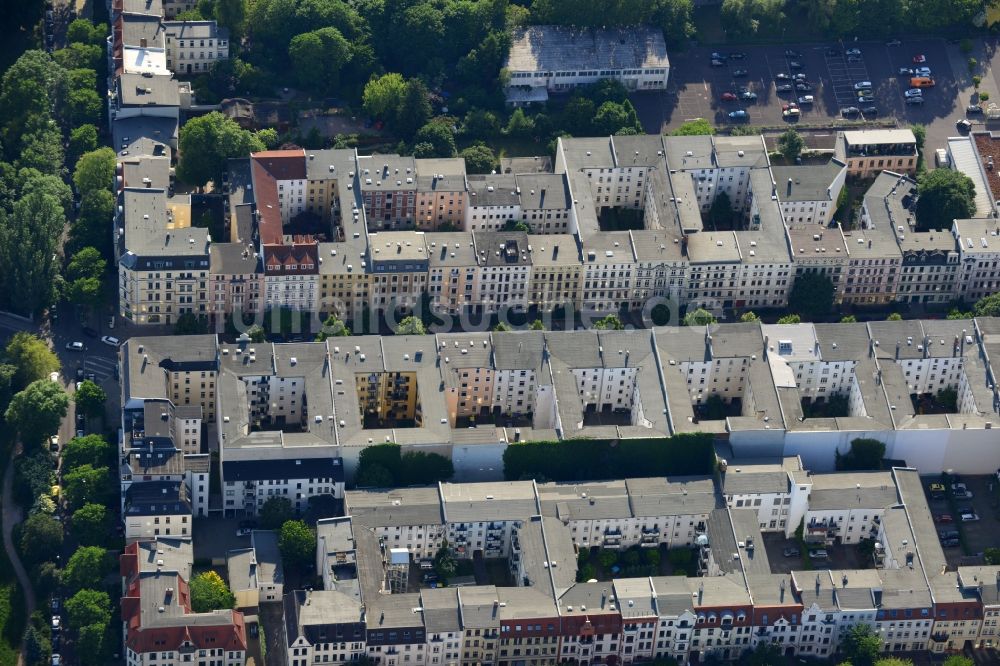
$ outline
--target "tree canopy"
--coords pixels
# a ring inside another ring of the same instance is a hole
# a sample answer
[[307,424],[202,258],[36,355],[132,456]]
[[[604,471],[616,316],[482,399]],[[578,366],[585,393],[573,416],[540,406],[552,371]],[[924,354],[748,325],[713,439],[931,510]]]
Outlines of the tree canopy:
[[289,520],[283,524],[279,533],[279,548],[286,568],[303,572],[308,571],[314,562],[315,556],[315,535],[311,528],[304,522],[300,520]]
[[88,589],[81,589],[65,602],[65,608],[69,626],[73,629],[78,631],[84,627],[98,625],[105,628],[109,625],[111,618],[111,609],[109,595],[105,592]]
[[20,551],[26,560],[32,563],[37,563],[55,558],[59,551],[63,541],[63,531],[62,524],[52,516],[42,513],[36,513],[29,516],[22,524],[20,543]]
[[715,134],[715,129],[707,119],[699,118],[684,123],[678,128],[671,132],[671,136],[711,135]]
[[813,321],[828,315],[832,308],[834,297],[834,287],[830,278],[819,272],[809,271],[796,276],[788,296],[788,310],[799,313],[800,317],[806,321]]
[[60,385],[50,380],[44,379],[32,382],[22,391],[14,395],[7,409],[5,416],[7,423],[16,429],[25,444],[38,444],[47,437],[57,432],[61,421],[67,413],[69,402],[69,397]]
[[396,330],[396,335],[426,335],[426,330],[422,321],[418,318],[414,316],[408,316],[400,321]]
[[71,523],[71,532],[74,538],[82,545],[96,545],[104,542],[108,539],[109,518],[107,508],[104,504],[88,503],[79,508],[72,514]]
[[853,666],[872,666],[879,657],[881,650],[881,639],[871,626],[862,622],[851,626],[843,635],[841,641],[841,649],[846,655]]
[[918,181],[918,196],[915,210],[918,229],[924,231],[931,229],[950,229],[954,220],[972,217],[975,212],[975,186],[970,178],[960,171],[948,169],[935,169],[922,175]]
[[845,454],[836,453],[836,466],[838,470],[852,471],[857,470],[881,470],[882,461],[885,455],[886,447],[884,443],[878,440],[869,438],[855,438],[851,442],[849,451]]
[[101,587],[101,582],[109,569],[106,549],[95,546],[79,547],[68,560],[63,570],[62,581],[72,592],[87,588],[95,589]]
[[180,160],[176,173],[183,181],[193,185],[202,186],[211,181],[220,182],[228,159],[247,156],[251,152],[263,151],[264,146],[261,140],[252,132],[242,129],[234,122],[218,112],[213,112],[191,119],[181,127],[179,140]]
[[791,164],[800,156],[805,146],[805,142],[802,136],[794,129],[790,128],[780,135],[778,142],[778,149],[787,161]]
[[0,207],[0,265],[4,265],[4,271],[0,272],[0,291],[4,296],[7,308],[23,314],[35,314],[53,302],[55,293],[54,281],[58,273],[57,258],[60,237],[66,224],[62,203],[52,195],[37,191],[27,194],[15,202],[11,213]]
[[260,525],[263,529],[275,530],[280,528],[284,523],[294,518],[294,511],[292,503],[287,497],[276,497],[267,498],[258,514]]
[[14,388],[21,389],[35,381],[48,378],[51,373],[60,370],[60,360],[43,340],[27,332],[16,332],[8,343],[5,350],[7,361],[16,367],[17,371],[14,377]]
[[709,312],[701,308],[698,308],[693,311],[687,313],[683,320],[685,326],[704,326],[716,323],[716,318]]
[[201,573],[193,577],[190,582],[190,590],[192,610],[196,613],[209,612],[213,610],[230,609],[235,606],[235,597],[223,579],[213,569]]

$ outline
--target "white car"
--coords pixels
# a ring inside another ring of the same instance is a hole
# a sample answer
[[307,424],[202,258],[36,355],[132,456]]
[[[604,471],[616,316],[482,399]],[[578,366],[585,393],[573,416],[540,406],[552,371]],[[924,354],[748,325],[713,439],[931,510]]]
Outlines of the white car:
[[962,513],[960,516],[962,522],[971,522],[978,521],[979,519],[978,515],[974,513]]
[[904,91],[904,96],[908,98],[921,97],[923,96],[922,90],[918,88],[912,88]]
[[66,344],[65,346],[66,350],[73,351],[81,352],[85,350],[84,344],[80,341],[74,341]]
[[51,665],[54,666],[61,666],[61,656],[58,654],[53,654],[51,660]]
[[54,631],[60,629],[60,617],[57,615],[53,615],[51,618],[51,627]]
[[116,348],[120,345],[120,341],[118,338],[111,336],[102,336],[101,342],[105,344]]
[[855,90],[859,90],[870,89],[873,87],[871,81],[862,81],[855,83],[854,88]]
[[814,104],[814,95],[806,95],[798,97],[798,102],[800,105],[805,104]]
[[59,383],[60,379],[59,371],[55,371],[50,373],[49,377],[50,381],[57,383]]
[[861,56],[862,54],[861,50],[857,48],[853,48],[846,50],[845,55],[850,56]]
[[915,76],[922,77],[931,77],[931,68],[924,66],[926,67],[918,67],[914,69]]

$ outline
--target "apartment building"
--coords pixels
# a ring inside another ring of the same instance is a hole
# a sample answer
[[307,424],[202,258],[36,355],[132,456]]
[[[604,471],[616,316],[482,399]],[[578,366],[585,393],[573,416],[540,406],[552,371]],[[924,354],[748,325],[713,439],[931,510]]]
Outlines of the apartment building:
[[501,231],[510,223],[515,223],[522,219],[519,187],[514,176],[506,174],[472,175],[467,176],[468,192],[468,205],[465,211],[463,226],[464,231]]
[[628,90],[661,90],[666,88],[669,72],[669,63],[662,31],[651,27],[631,27],[627,29],[584,29],[547,25],[534,25],[515,32],[505,66],[510,73],[510,80],[505,92],[508,104],[515,105],[545,101],[550,93],[567,92],[577,86],[591,84],[603,79],[619,80]]
[[341,243],[319,243],[317,248],[319,265],[319,310],[324,313],[331,313],[355,322],[369,301],[370,285],[370,276],[363,268],[361,259],[352,257],[356,250],[354,244],[343,242]]
[[1000,291],[1000,273],[997,268],[1000,264],[1000,227],[995,220],[954,220],[952,234],[958,246],[960,261],[956,294],[971,302]]
[[412,309],[419,303],[422,296],[427,290],[429,261],[424,232],[406,231],[391,232],[387,231],[370,235],[367,260],[370,265],[370,301],[375,308],[389,310],[395,308]]
[[823,227],[829,226],[847,175],[847,166],[836,158],[825,164],[776,167],[771,168],[781,211],[788,226],[797,227],[816,225]]
[[416,181],[416,228],[426,230],[435,230],[443,226],[456,230],[462,227],[468,205],[467,198],[468,186],[466,180],[464,159],[460,158],[415,159],[418,174]]
[[250,547],[228,551],[226,559],[228,583],[236,599],[236,608],[244,608],[257,609],[261,604],[272,603],[281,603],[284,596],[284,574],[277,532],[268,530],[253,530],[250,536]]
[[411,157],[403,157],[396,155],[375,155],[368,157],[358,157],[357,163],[362,199],[371,230],[395,230],[412,227],[416,217],[416,160]]
[[120,570],[123,582],[121,609],[126,663],[134,666],[177,665],[191,663],[191,657],[196,654],[201,661],[222,666],[243,666],[247,658],[247,630],[243,613],[236,610],[219,610],[203,613],[192,612],[189,586],[192,570],[193,552],[189,541],[165,538],[157,538],[129,543],[120,557]]
[[848,246],[839,226],[835,229],[823,228],[789,228],[787,232],[796,277],[808,273],[817,273],[829,278],[834,287],[834,302],[838,303],[842,301],[846,284],[847,270],[849,259]]
[[319,267],[318,246],[314,243],[294,243],[287,245],[264,245],[263,250],[263,304],[266,309],[284,308],[301,311],[313,311],[318,301],[319,285]]
[[152,481],[144,483],[133,483],[123,492],[125,536],[126,541],[154,538],[160,536],[186,538],[190,538],[192,534],[192,508],[183,482],[169,481]]
[[529,236],[526,232],[473,232],[479,276],[478,291],[473,291],[474,302],[486,312],[496,312],[503,309],[527,309],[531,279],[531,257],[529,253]]
[[209,277],[210,311],[213,318],[220,320],[235,314],[241,317],[245,315],[253,315],[262,311],[266,291],[264,273],[261,269],[261,257],[254,246],[238,243],[215,243],[209,247]]
[[559,307],[578,309],[581,290],[581,279],[583,271],[580,259],[580,252],[575,238],[567,234],[553,234],[551,235],[533,235],[528,246],[532,266],[528,299],[529,304],[536,306],[539,310],[547,312]]
[[838,160],[847,165],[848,175],[864,177],[875,175],[884,170],[890,170],[897,173],[914,174],[916,169],[918,154],[916,138],[910,129],[887,129],[883,130],[850,131],[838,132],[835,147],[835,153]]
[[428,261],[428,291],[434,311],[458,314],[472,307],[479,284],[479,272],[474,234],[467,232],[439,232],[425,239]]
[[170,70],[180,75],[195,75],[210,72],[217,61],[229,58],[229,36],[227,28],[220,28],[214,19],[204,21],[166,21],[162,23],[165,36],[166,65]]
[[517,181],[520,191],[519,197],[521,214],[521,219],[530,229],[532,234],[567,234],[576,226],[571,220],[574,208],[566,174],[530,174],[518,176]]

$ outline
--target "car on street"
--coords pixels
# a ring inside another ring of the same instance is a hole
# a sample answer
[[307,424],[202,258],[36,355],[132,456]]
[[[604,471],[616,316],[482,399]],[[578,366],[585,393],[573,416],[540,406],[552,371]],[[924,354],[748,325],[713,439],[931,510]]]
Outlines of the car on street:
[[720,97],[721,101],[733,101],[737,100],[737,95],[732,92],[728,91],[723,93]]
[[117,337],[111,336],[102,336],[101,342],[109,346],[116,348],[120,346],[120,341]]
[[84,344],[80,341],[74,341],[66,344],[65,346],[66,350],[72,351],[81,352],[85,350]]
[[929,67],[919,67],[914,69],[914,74],[918,77],[929,77],[933,74]]
[[902,42],[898,39],[893,39],[886,42],[886,46],[893,47],[901,46]]
[[52,615],[51,620],[51,627],[53,631],[58,631],[60,628],[60,615]]
[[49,440],[49,450],[52,452],[59,452],[59,435],[52,435]]
[[966,107],[966,113],[970,115],[974,115],[983,113],[983,110],[981,106],[977,104],[971,104]]
[[51,609],[54,613],[58,613],[60,606],[60,598],[57,596],[53,596],[50,603]]
[[774,76],[775,80],[780,81],[786,81],[791,80],[791,76],[787,74],[783,73],[779,73]]
[[782,116],[787,120],[797,120],[800,116],[801,112],[799,108],[790,108],[783,111]]
[[841,109],[841,115],[844,117],[851,117],[856,116],[861,113],[859,107],[849,106]]
[[786,547],[783,551],[784,557],[799,557],[801,553],[798,547]]
[[793,80],[796,81],[808,82],[807,80],[807,76],[804,72],[800,72],[793,75]]
[[873,106],[861,108],[861,113],[867,118],[873,118],[877,117],[879,113],[877,107]]
[[800,58],[803,56],[800,52],[790,49],[786,49],[784,53],[786,58]]
[[845,51],[845,55],[850,56],[854,56],[858,57],[862,55],[861,49],[856,48],[852,48]]
[[719,52],[712,52],[711,57],[712,59],[721,60],[726,60],[728,56],[726,54]]
[[778,84],[775,88],[778,93],[786,92],[790,92],[793,90],[793,86],[790,84]]
[[728,115],[731,120],[746,120],[749,118],[749,114],[744,110],[740,109],[729,113]]
[[923,97],[907,97],[905,101],[907,105],[923,105],[924,101]]
[[914,75],[914,69],[907,67],[900,67],[897,72],[898,76],[911,77]]
[[807,83],[799,83],[795,84],[795,89],[800,92],[809,92],[813,90],[812,85]]
[[859,95],[857,99],[858,103],[864,104],[868,104],[873,103],[876,101],[874,96],[868,95]]
[[828,552],[824,549],[821,548],[817,549],[809,549],[808,554],[810,559],[824,559],[828,558]]
[[790,69],[802,69],[803,65],[800,62],[796,61],[789,61],[788,65]]
[[61,655],[57,653],[52,655],[51,660],[51,666],[61,666]]
[[790,102],[789,103],[785,103],[781,106],[783,111],[790,109],[798,108],[798,104],[795,102]]
[[236,536],[241,538],[250,536],[253,530],[250,528],[239,527],[236,532]]
[[710,65],[713,67],[721,67],[725,65],[725,61],[713,58],[712,60],[711,58]]
[[968,120],[963,118],[956,122],[956,126],[961,130],[966,131],[970,131],[972,127],[972,123]]
[[979,520],[979,516],[973,512],[964,512],[960,514],[961,522],[973,522]]
[[747,58],[747,53],[739,51],[736,51],[729,53],[729,60],[741,60]]
[[911,88],[904,91],[904,96],[908,98],[917,97],[922,97],[923,93],[921,89],[917,88]]
[[944,484],[936,482],[929,484],[928,488],[931,499],[940,500],[945,499],[946,488]]
[[913,56],[912,61],[915,64],[921,64],[927,61],[925,54],[917,54]]
[[752,91],[746,90],[740,93],[740,99],[746,101],[756,101],[758,97],[756,93]]
[[952,523],[954,518],[949,514],[938,514],[934,516],[934,521],[941,523]]
[[801,105],[814,104],[814,95],[805,95],[798,97],[797,103]]
[[854,88],[857,92],[857,90],[873,89],[872,81],[865,81],[859,81],[854,84]]
[[941,542],[942,547],[958,547],[960,544],[959,538],[955,537],[953,538],[942,538],[940,542]]
[[737,69],[732,71],[732,76],[736,78],[742,78],[748,76],[748,70],[744,69]]

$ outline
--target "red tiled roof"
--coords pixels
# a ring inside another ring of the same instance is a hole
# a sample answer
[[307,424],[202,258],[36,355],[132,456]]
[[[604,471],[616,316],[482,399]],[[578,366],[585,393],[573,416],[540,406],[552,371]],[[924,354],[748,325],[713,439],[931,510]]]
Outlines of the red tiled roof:
[[[983,163],[983,171],[986,175],[987,180],[993,200],[1000,200],[1000,175],[997,171],[1000,167],[1000,138],[994,138],[993,133],[977,132],[973,134],[977,151]],[[988,168],[988,158],[992,157],[994,165],[993,169]]]
[[254,198],[259,217],[258,228],[261,242],[265,244],[281,244],[282,234],[282,224],[278,192],[278,180],[304,180],[306,175],[305,154],[304,149],[288,150],[264,151],[251,154],[252,177],[254,186]]
[[266,275],[301,275],[318,273],[318,245],[314,243],[306,244],[280,245],[264,245],[264,267]]

